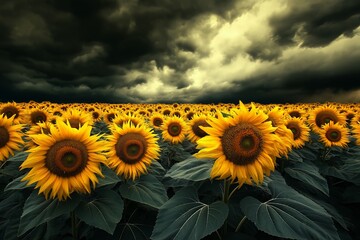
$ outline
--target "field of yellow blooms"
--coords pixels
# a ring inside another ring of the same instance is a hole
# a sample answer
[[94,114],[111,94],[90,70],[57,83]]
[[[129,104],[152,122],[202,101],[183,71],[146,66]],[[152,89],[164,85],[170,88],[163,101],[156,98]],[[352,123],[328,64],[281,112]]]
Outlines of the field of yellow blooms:
[[182,240],[211,239],[227,240],[238,239],[329,239],[340,240],[357,239],[360,235],[360,105],[356,104],[325,103],[293,104],[244,104],[240,100],[239,104],[117,104],[89,103],[58,104],[49,102],[0,103],[0,239],[62,239],[125,239]]

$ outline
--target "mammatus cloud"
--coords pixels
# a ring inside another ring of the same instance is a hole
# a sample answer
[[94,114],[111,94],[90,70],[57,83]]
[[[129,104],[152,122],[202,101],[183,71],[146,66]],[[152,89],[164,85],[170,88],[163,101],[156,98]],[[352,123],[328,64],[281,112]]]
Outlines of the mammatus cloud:
[[[183,1],[176,3],[167,0],[137,1],[94,1],[90,3],[64,1],[60,3],[26,4],[20,0],[7,3],[0,7],[0,43],[1,90],[1,101],[13,100],[22,101],[35,100],[125,102],[236,102],[240,99],[244,101],[271,102],[301,102],[337,100],[342,101],[357,101],[360,87],[358,64],[360,58],[360,5],[357,1],[319,0],[308,2],[296,2],[288,0],[244,1],[225,1],[205,0],[206,4],[200,1]],[[17,18],[8,12],[17,11]]]

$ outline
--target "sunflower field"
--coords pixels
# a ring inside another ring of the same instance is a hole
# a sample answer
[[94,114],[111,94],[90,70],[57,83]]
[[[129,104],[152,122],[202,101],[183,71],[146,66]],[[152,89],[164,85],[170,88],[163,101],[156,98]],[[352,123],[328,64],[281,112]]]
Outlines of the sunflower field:
[[360,239],[360,106],[356,104],[324,103],[290,104],[266,104],[246,103],[235,104],[120,104],[86,103],[61,104],[48,102],[0,103],[0,239],[64,239],[185,240],[208,239],[230,240],[234,239],[331,239],[337,240]]

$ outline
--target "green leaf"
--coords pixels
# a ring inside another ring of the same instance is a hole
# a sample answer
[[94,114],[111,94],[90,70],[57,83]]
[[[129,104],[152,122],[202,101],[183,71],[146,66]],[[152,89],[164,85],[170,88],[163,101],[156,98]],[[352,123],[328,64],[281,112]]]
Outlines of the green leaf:
[[55,218],[64,214],[68,214],[76,208],[80,201],[80,197],[78,195],[74,194],[71,196],[72,198],[65,201],[53,200],[46,200],[42,194],[39,195],[35,190],[28,198],[25,203],[22,216],[21,216],[19,228],[18,232],[18,236],[22,235],[29,230]]
[[291,161],[298,162],[303,162],[303,158],[294,150],[293,150],[291,151],[290,151],[288,155],[288,159]]
[[24,178],[23,174],[22,176],[21,176],[17,178],[12,181],[6,186],[4,191],[13,190],[21,190],[27,188],[34,188],[35,184],[34,184],[27,186],[27,181],[22,181],[20,180]]
[[164,183],[168,186],[187,186],[193,182],[202,181],[210,178],[210,174],[214,161],[209,159],[198,159],[193,156],[183,161],[175,164],[169,170],[164,177]]
[[241,201],[240,206],[245,215],[256,225],[258,229],[274,236],[293,239],[339,239],[336,229],[330,215],[319,205],[294,190],[287,185],[276,182],[270,182],[268,185],[272,193],[273,198],[263,203],[252,197],[246,197]]
[[285,168],[285,172],[291,176],[292,177],[302,182],[314,187],[319,190],[326,195],[329,196],[329,190],[327,182],[325,178],[320,174],[318,169],[316,166],[309,162],[307,163],[303,162],[301,163],[296,163],[291,167],[289,167]]
[[107,189],[100,189],[94,193],[94,196],[90,200],[86,202],[82,201],[75,211],[76,216],[81,220],[90,225],[103,230],[113,235],[113,233],[118,223],[121,222],[124,205],[123,201],[119,194],[114,191]]
[[138,179],[134,181],[128,181],[120,186],[119,190],[122,196],[127,199],[137,202],[145,204],[155,208],[161,207],[168,199],[166,190],[163,184],[154,176],[150,174],[146,174],[148,175],[143,175]]
[[309,149],[305,147],[303,148],[302,148],[298,150],[295,151],[303,158],[301,159],[313,161],[317,160],[317,157],[314,152]]
[[148,225],[132,223],[125,223],[120,225],[120,227],[118,236],[115,236],[115,239],[122,240],[147,240],[151,237],[152,227]]
[[160,181],[166,173],[166,171],[162,165],[157,161],[153,161],[149,167],[148,168],[148,172],[152,175],[153,175],[159,179]]
[[115,185],[117,183],[121,181],[121,180],[114,171],[108,168],[109,167],[102,167],[102,172],[104,176],[104,178],[100,177],[98,178],[99,180],[97,187],[102,187],[111,185]]
[[325,209],[337,223],[339,223],[345,230],[349,231],[349,230],[345,221],[341,214],[340,215],[336,208],[332,205],[323,201],[316,199],[311,199],[314,201]]
[[187,187],[176,192],[175,196],[163,205],[159,210],[156,223],[152,234],[151,239],[161,240],[165,239],[182,240],[193,240],[200,239],[210,234],[220,228],[224,223],[228,215],[228,207],[225,203],[218,201],[210,204],[210,205],[200,202],[195,188],[191,187]]
[[29,153],[25,151],[20,151],[22,152],[18,152],[14,155],[8,158],[7,161],[12,162],[21,162],[25,161],[25,160],[29,154]]
[[15,215],[18,211],[20,216],[21,212],[20,213],[24,200],[24,198],[22,194],[18,192],[11,192],[11,194],[5,197],[0,203],[0,215],[1,217],[10,218]]
[[359,175],[358,172],[347,171],[343,169],[345,168],[341,166],[339,167],[324,165],[322,165],[320,169],[321,173],[327,176],[331,176],[350,182],[360,186],[360,173]]

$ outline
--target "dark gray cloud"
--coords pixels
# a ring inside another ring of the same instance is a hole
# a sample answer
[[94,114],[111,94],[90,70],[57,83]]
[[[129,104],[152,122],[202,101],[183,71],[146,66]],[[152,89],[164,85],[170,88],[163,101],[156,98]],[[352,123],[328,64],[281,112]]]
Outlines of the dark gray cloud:
[[[12,101],[47,100],[60,102],[235,102],[239,100],[264,102],[290,102],[316,100],[317,95],[321,101],[333,95],[357,94],[359,74],[357,67],[360,56],[360,2],[355,0],[315,0],[310,2],[285,0],[275,1],[186,0],[182,1],[162,0],[93,0],[63,1],[13,0],[0,4],[0,102]],[[339,101],[347,101],[345,97],[338,97]]]

